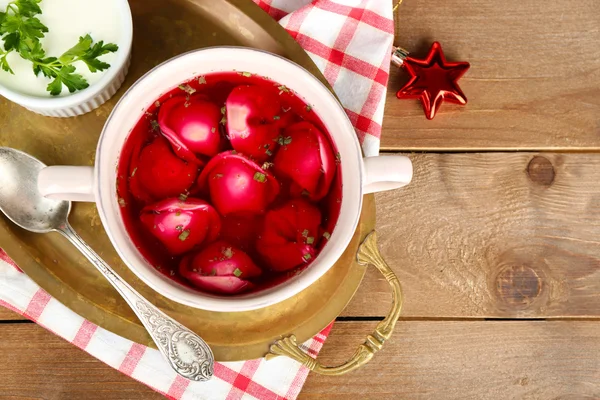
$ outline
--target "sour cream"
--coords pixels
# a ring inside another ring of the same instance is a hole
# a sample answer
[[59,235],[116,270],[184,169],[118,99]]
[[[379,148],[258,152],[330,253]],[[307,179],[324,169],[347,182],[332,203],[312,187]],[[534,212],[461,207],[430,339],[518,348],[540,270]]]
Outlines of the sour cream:
[[[123,23],[117,0],[42,0],[39,5],[43,12],[36,17],[50,29],[40,41],[48,56],[60,57],[63,53],[78,43],[79,37],[90,34],[95,43],[102,40],[106,43],[115,43],[120,47],[118,52],[106,54],[98,58],[112,66],[118,54],[124,46],[122,33]],[[33,71],[31,62],[21,58],[17,52],[13,51],[7,56],[7,60],[15,75],[0,69],[0,85],[23,94],[41,97],[52,97],[46,89],[52,79],[44,77],[41,73],[36,77]],[[73,64],[76,68],[77,73],[81,74],[88,82],[90,86],[99,81],[108,70],[91,73],[85,63],[79,61]],[[4,11],[10,0],[0,0],[0,10]],[[60,96],[67,96],[71,94],[63,84],[63,90]],[[4,46],[1,38],[0,45]]]

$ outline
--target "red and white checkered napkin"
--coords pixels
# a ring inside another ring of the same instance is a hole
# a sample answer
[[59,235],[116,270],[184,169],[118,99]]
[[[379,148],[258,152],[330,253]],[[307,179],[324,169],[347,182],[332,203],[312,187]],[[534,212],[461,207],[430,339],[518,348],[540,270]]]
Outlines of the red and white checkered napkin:
[[391,0],[253,0],[279,22],[299,43],[307,52],[322,72],[338,96],[355,128],[366,156],[373,156],[378,154],[392,47],[394,27]]
[[[103,329],[80,317],[53,298],[30,279],[0,250],[0,304],[32,320],[109,365],[172,399],[296,399],[308,374],[307,369],[291,359],[280,357],[270,361],[258,360],[228,363],[215,363],[215,378],[208,382],[191,382],[176,375],[164,361],[158,351],[133,342]],[[280,22],[305,49],[324,74],[338,95],[355,127],[366,155],[376,155],[378,150],[393,34],[391,2],[385,0],[253,0]],[[330,330],[330,326],[302,345],[304,350],[313,356],[317,355]]]

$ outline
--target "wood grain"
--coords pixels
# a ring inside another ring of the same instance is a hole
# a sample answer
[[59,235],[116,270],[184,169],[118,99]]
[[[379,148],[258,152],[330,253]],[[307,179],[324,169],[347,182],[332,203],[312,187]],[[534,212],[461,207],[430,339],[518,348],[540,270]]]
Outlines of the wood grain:
[[[398,275],[405,291],[404,318],[469,318],[498,317],[503,318],[600,317],[600,184],[600,154],[485,153],[481,154],[412,154],[415,172],[412,184],[400,190],[382,193],[377,196],[377,227],[382,254]],[[389,284],[370,267],[358,293],[342,315],[347,316],[385,316],[390,306]]]
[[26,318],[8,309],[1,306],[0,307],[0,321],[21,320],[27,320]]
[[600,53],[597,45],[600,41],[600,3],[596,0],[581,0],[575,4],[558,1],[541,3],[537,0],[490,1],[486,0],[454,1],[405,0],[396,14],[396,44],[407,49],[416,57],[424,57],[433,41],[440,41],[449,60],[470,62],[471,68],[459,82],[469,101],[466,107],[444,104],[433,121],[426,120],[418,100],[396,100],[395,93],[407,80],[407,74],[392,66],[382,136],[383,149],[426,150],[496,149],[527,150],[600,149]]
[[124,375],[35,324],[0,324],[0,392],[0,398],[17,399],[84,399],[89,400],[132,399],[163,399],[164,397],[138,382]]
[[[408,321],[399,324],[393,337],[367,366],[344,377],[326,377],[310,374],[299,399],[338,399],[349,398],[372,399],[490,399],[509,398],[540,399],[544,398],[573,399],[597,398],[600,393],[600,331],[596,322],[576,321]],[[38,399],[158,399],[162,397],[141,384],[123,375],[34,324],[17,324],[12,326],[0,325],[0,384],[1,398]],[[345,360],[373,327],[373,322],[337,322],[319,357],[324,363],[331,364]]]
[[[393,337],[368,365],[353,373],[339,377],[324,377],[311,373],[298,399],[479,399],[591,399],[600,397],[600,331],[596,322],[520,321],[501,322],[483,321],[411,321],[398,324]],[[361,343],[372,327],[363,322],[346,322],[335,325],[321,352],[320,360],[328,364],[344,361],[349,356],[356,343]]]

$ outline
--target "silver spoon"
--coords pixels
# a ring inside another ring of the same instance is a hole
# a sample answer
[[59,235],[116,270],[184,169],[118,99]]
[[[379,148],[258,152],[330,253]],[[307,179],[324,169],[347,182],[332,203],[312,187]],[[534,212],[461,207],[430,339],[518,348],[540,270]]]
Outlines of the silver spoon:
[[69,240],[107,279],[124,298],[146,328],[160,351],[174,370],[182,376],[190,380],[203,381],[210,379],[213,375],[214,359],[212,351],[203,339],[165,314],[138,293],[109,267],[83,240],[72,228],[67,221],[72,203],[65,201],[61,201],[44,198],[37,189],[37,178],[39,171],[46,166],[34,157],[15,149],[0,147],[0,209],[9,219],[22,228],[37,233],[59,232]]

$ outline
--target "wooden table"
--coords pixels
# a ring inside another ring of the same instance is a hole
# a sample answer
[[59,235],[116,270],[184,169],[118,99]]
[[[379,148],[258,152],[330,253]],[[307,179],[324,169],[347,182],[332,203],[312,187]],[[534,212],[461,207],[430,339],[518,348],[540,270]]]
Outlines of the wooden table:
[[[470,61],[472,67],[460,83],[470,102],[467,107],[444,105],[433,122],[425,119],[417,101],[396,101],[394,94],[407,77],[394,69],[390,80],[382,144],[385,152],[410,152],[415,166],[414,182],[406,189],[377,195],[378,228],[382,253],[397,273],[405,289],[405,306],[394,336],[370,364],[354,374],[331,379],[311,374],[300,397],[304,399],[429,398],[433,399],[592,398],[600,397],[600,154],[600,1],[544,2],[536,0],[472,0],[405,0],[397,17],[397,44],[423,56],[433,39],[441,42],[449,59]],[[17,315],[0,308],[0,398],[97,399],[152,399],[160,396]],[[390,300],[387,283],[373,271],[369,271],[356,297],[339,318],[320,356],[326,364],[345,360],[387,312]]]

